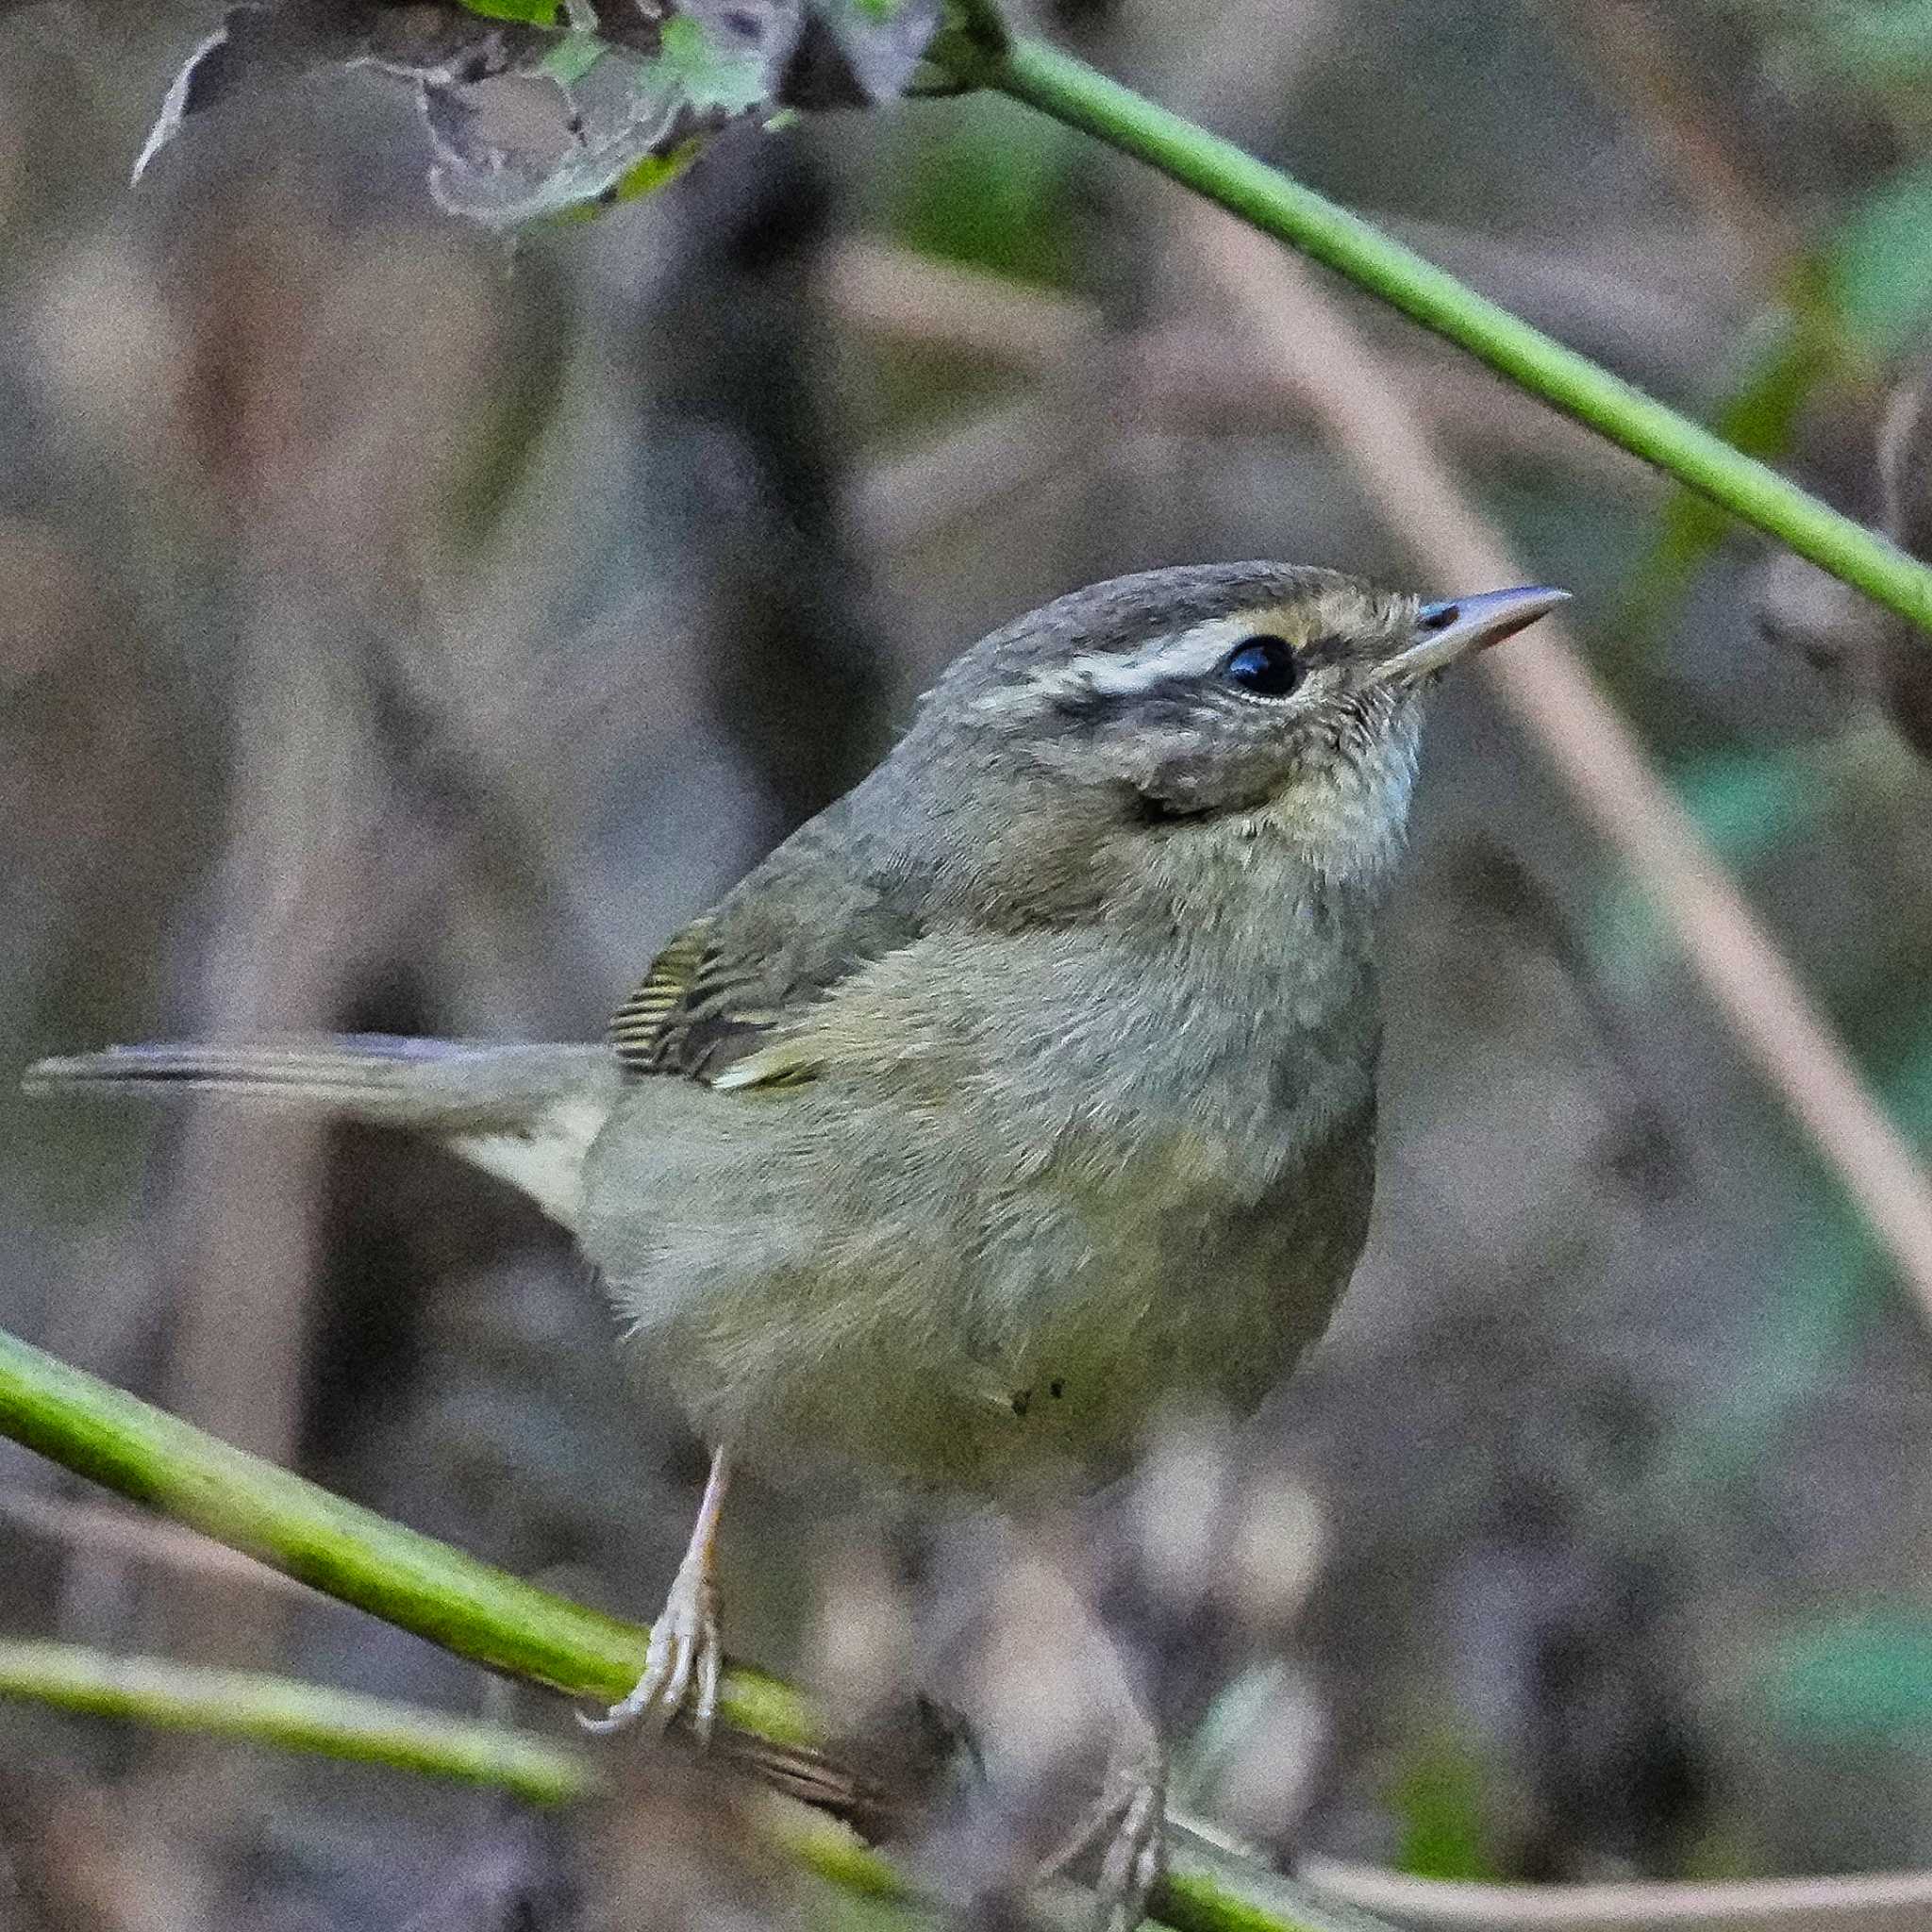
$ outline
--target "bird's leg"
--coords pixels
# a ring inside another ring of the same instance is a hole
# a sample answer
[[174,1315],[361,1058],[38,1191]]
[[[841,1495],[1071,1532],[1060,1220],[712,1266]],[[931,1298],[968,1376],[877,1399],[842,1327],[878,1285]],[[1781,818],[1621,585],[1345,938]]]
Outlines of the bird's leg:
[[1113,1748],[1102,1794],[1062,1849],[1044,1868],[1050,1874],[1086,1864],[1098,1853],[1101,1862],[1095,1881],[1095,1932],[1133,1932],[1141,1924],[1149,1896],[1164,1874],[1167,1772],[1166,1750],[1153,1729],[1137,1724]]
[[716,1713],[723,1654],[716,1565],[717,1532],[731,1467],[726,1450],[715,1450],[690,1542],[650,1637],[644,1670],[631,1691],[600,1718],[578,1716],[585,1728],[595,1733],[615,1732],[643,1719],[660,1732],[684,1710],[700,1743],[708,1742]]

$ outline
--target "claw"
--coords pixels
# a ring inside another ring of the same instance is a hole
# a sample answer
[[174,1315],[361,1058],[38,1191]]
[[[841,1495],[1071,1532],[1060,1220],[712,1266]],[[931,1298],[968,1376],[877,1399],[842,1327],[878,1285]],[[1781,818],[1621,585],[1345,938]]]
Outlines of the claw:
[[1163,1790],[1157,1785],[1142,1784],[1127,1794],[1115,1818],[1096,1887],[1094,1922],[1099,1932],[1133,1932],[1142,1922],[1149,1897],[1165,1872],[1165,1810]]
[[676,1574],[663,1609],[652,1628],[643,1672],[630,1692],[600,1717],[578,1712],[578,1723],[591,1734],[611,1734],[643,1722],[659,1735],[682,1713],[701,1746],[709,1740],[718,1707],[723,1657],[719,1594],[715,1573],[715,1544],[718,1520],[729,1472],[724,1452],[716,1452],[691,1543]]
[[688,1561],[679,1570],[662,1611],[653,1627],[643,1672],[630,1692],[600,1717],[579,1712],[579,1723],[592,1734],[610,1734],[642,1722],[660,1734],[680,1714],[686,1715],[700,1744],[708,1742],[715,1721],[722,1662],[722,1646],[716,1585],[707,1569]]
[[1062,1872],[1101,1852],[1101,1866],[1095,1885],[1094,1932],[1133,1932],[1142,1923],[1150,1894],[1165,1874],[1165,1755],[1147,1738],[1119,1756],[1110,1769],[1106,1790],[1065,1846],[1044,1868],[1049,1873]]

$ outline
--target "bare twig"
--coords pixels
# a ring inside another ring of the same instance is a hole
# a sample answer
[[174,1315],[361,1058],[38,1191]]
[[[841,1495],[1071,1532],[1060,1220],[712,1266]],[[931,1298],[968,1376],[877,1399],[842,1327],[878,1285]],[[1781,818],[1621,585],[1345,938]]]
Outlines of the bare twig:
[[1653,9],[1640,0],[1557,0],[1553,8],[1585,56],[1578,70],[1621,109],[1631,114],[1658,151],[1674,187],[1701,209],[1715,234],[1730,238],[1743,251],[1745,271],[1762,291],[1775,290],[1799,252],[1802,238],[1787,212],[1762,193],[1723,132],[1711,107],[1684,71]]
[[109,1507],[15,1490],[0,1492],[0,1520],[13,1528],[96,1555],[103,1554],[173,1568],[196,1576],[246,1584],[314,1599],[305,1585],[222,1544],[164,1521]]
[[[1656,277],[1689,279],[1671,235],[1638,236],[1623,251],[1650,270],[1650,284],[1639,290],[1600,264],[1452,225],[1390,219],[1389,229],[1544,325],[1613,352],[1622,366],[1637,366],[1683,383],[1701,378],[1736,333],[1737,313],[1654,287]],[[1091,304],[1077,297],[1017,282],[1008,276],[949,263],[874,237],[850,237],[826,250],[817,279],[818,298],[841,320],[915,346],[1045,372],[1061,369],[1083,350],[1096,317]]]
[[1335,1859],[1308,1858],[1302,1866],[1303,1876],[1321,1891],[1391,1917],[1414,1932],[1451,1932],[1452,1927],[1501,1932],[1550,1927],[1550,1932],[1920,1932],[1932,1919],[1932,1873],[1917,1872],[1704,1884],[1640,1882],[1543,1887],[1428,1880]]
[[[225,808],[225,850],[214,875],[212,930],[195,963],[197,1018],[209,1033],[234,1035],[326,1024],[355,957],[302,942],[305,932],[348,926],[360,877],[357,849],[371,788],[357,782],[362,743],[352,728],[327,661],[325,622],[308,585],[270,544],[258,560],[239,641],[233,780]],[[183,1413],[274,1459],[291,1459],[298,1433],[303,1357],[309,1329],[322,1136],[307,1124],[278,1125],[273,1135],[215,1108],[195,1108],[184,1124],[173,1264],[184,1284],[175,1303],[170,1384]],[[175,1582],[170,1600],[186,1651],[225,1660],[271,1652],[279,1611],[258,1591],[228,1595],[207,1574]]]
[[826,249],[817,283],[818,298],[840,319],[910,344],[1043,373],[1063,369],[1090,346],[1097,313],[1085,302],[983,270],[969,269],[878,241],[847,239]]
[[[1492,687],[1583,809],[1653,897],[1684,956],[1742,1049],[1777,1093],[1869,1222],[1928,1320],[1932,1320],[1932,1186],[1910,1148],[1864,1087],[1855,1064],[1692,820],[1648,762],[1615,707],[1604,696],[1561,625],[1547,620],[1538,632],[1482,660]],[[1211,211],[1188,208],[1188,235],[1269,360],[1320,396],[1331,442],[1355,467],[1364,490],[1435,576],[1448,583],[1512,584],[1525,575],[1498,535],[1471,506],[1439,456],[1403,388],[1293,261],[1251,231]]]
[[[1119,418],[1130,426],[1177,434],[1249,433],[1307,425],[1316,414],[1306,386],[1191,317],[1122,336],[1110,333],[1101,310],[1090,304],[941,262],[875,241],[854,241],[830,252],[819,284],[820,297],[846,325],[1051,379],[1106,359],[1108,396]],[[1575,425],[1425,343],[1404,366],[1414,371],[1413,392],[1435,430],[1457,442],[1529,462],[1558,463],[1598,487],[1655,500],[1660,485],[1654,472]],[[887,545],[920,541],[939,525],[919,518],[959,515],[1032,479],[1041,459],[1069,441],[1064,430],[1033,454],[1011,431],[1019,419],[1012,404],[1000,404],[965,430],[948,433],[934,447],[898,458],[858,483],[851,510]],[[970,451],[971,488],[958,488],[963,459]],[[1091,448],[1091,430],[1082,428],[1077,441]]]
[[845,513],[874,549],[889,551],[910,548],[967,521],[988,516],[1023,491],[1045,487],[1057,475],[1092,460],[1092,424],[1052,393],[1042,392],[991,408],[915,452],[877,463],[855,477],[845,493]]

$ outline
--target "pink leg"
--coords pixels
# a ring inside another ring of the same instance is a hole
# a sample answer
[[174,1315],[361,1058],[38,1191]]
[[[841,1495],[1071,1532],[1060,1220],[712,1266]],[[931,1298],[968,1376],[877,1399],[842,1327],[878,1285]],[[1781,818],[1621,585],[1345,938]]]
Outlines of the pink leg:
[[708,1741],[716,1715],[722,1659],[716,1562],[717,1535],[730,1473],[729,1453],[721,1448],[713,1452],[708,1476],[689,1545],[650,1638],[643,1673],[630,1692],[601,1718],[579,1717],[586,1729],[598,1733],[615,1732],[641,1720],[661,1732],[679,1713],[686,1714],[700,1742]]

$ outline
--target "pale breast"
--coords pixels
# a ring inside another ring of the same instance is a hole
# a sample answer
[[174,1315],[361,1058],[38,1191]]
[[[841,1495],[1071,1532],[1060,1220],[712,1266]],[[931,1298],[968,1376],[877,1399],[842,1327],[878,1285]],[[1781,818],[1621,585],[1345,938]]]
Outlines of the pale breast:
[[1027,1483],[1035,1458],[1063,1457],[1089,1481],[1103,1480],[1123,1469],[1141,1446],[1150,1419],[1163,1407],[1208,1408],[1242,1418],[1285,1378],[1325,1325],[1352,1273],[1365,1237],[1373,1188],[1374,1100],[1372,1091],[1344,1112],[1257,1199],[1193,1177],[1186,1186],[1152,1161],[1122,1176],[1122,1196],[1103,1224],[1111,1231],[1079,1268],[1044,1294],[1039,1315],[999,1364],[1008,1387],[954,1420],[983,1486],[997,1491]]
[[854,1024],[850,1038],[920,1039],[922,1053],[866,1057],[843,1045],[814,1079],[773,1093],[722,1092],[683,1081],[645,1080],[629,1092],[589,1166],[583,1243],[703,1433],[787,1476],[830,1466],[979,1494],[1010,1494],[1063,1474],[1091,1483],[1124,1466],[1160,1403],[1206,1400],[1245,1413],[1282,1377],[1324,1324],[1360,1250],[1373,1182],[1373,985],[1361,979],[1319,1029],[1291,1028],[1292,1053],[1273,1053],[1267,1025],[1139,997],[1097,1013],[1086,977],[1058,1012],[1041,974],[1030,981],[1024,1020],[975,1005],[973,970],[946,958],[928,976],[945,1008]]

